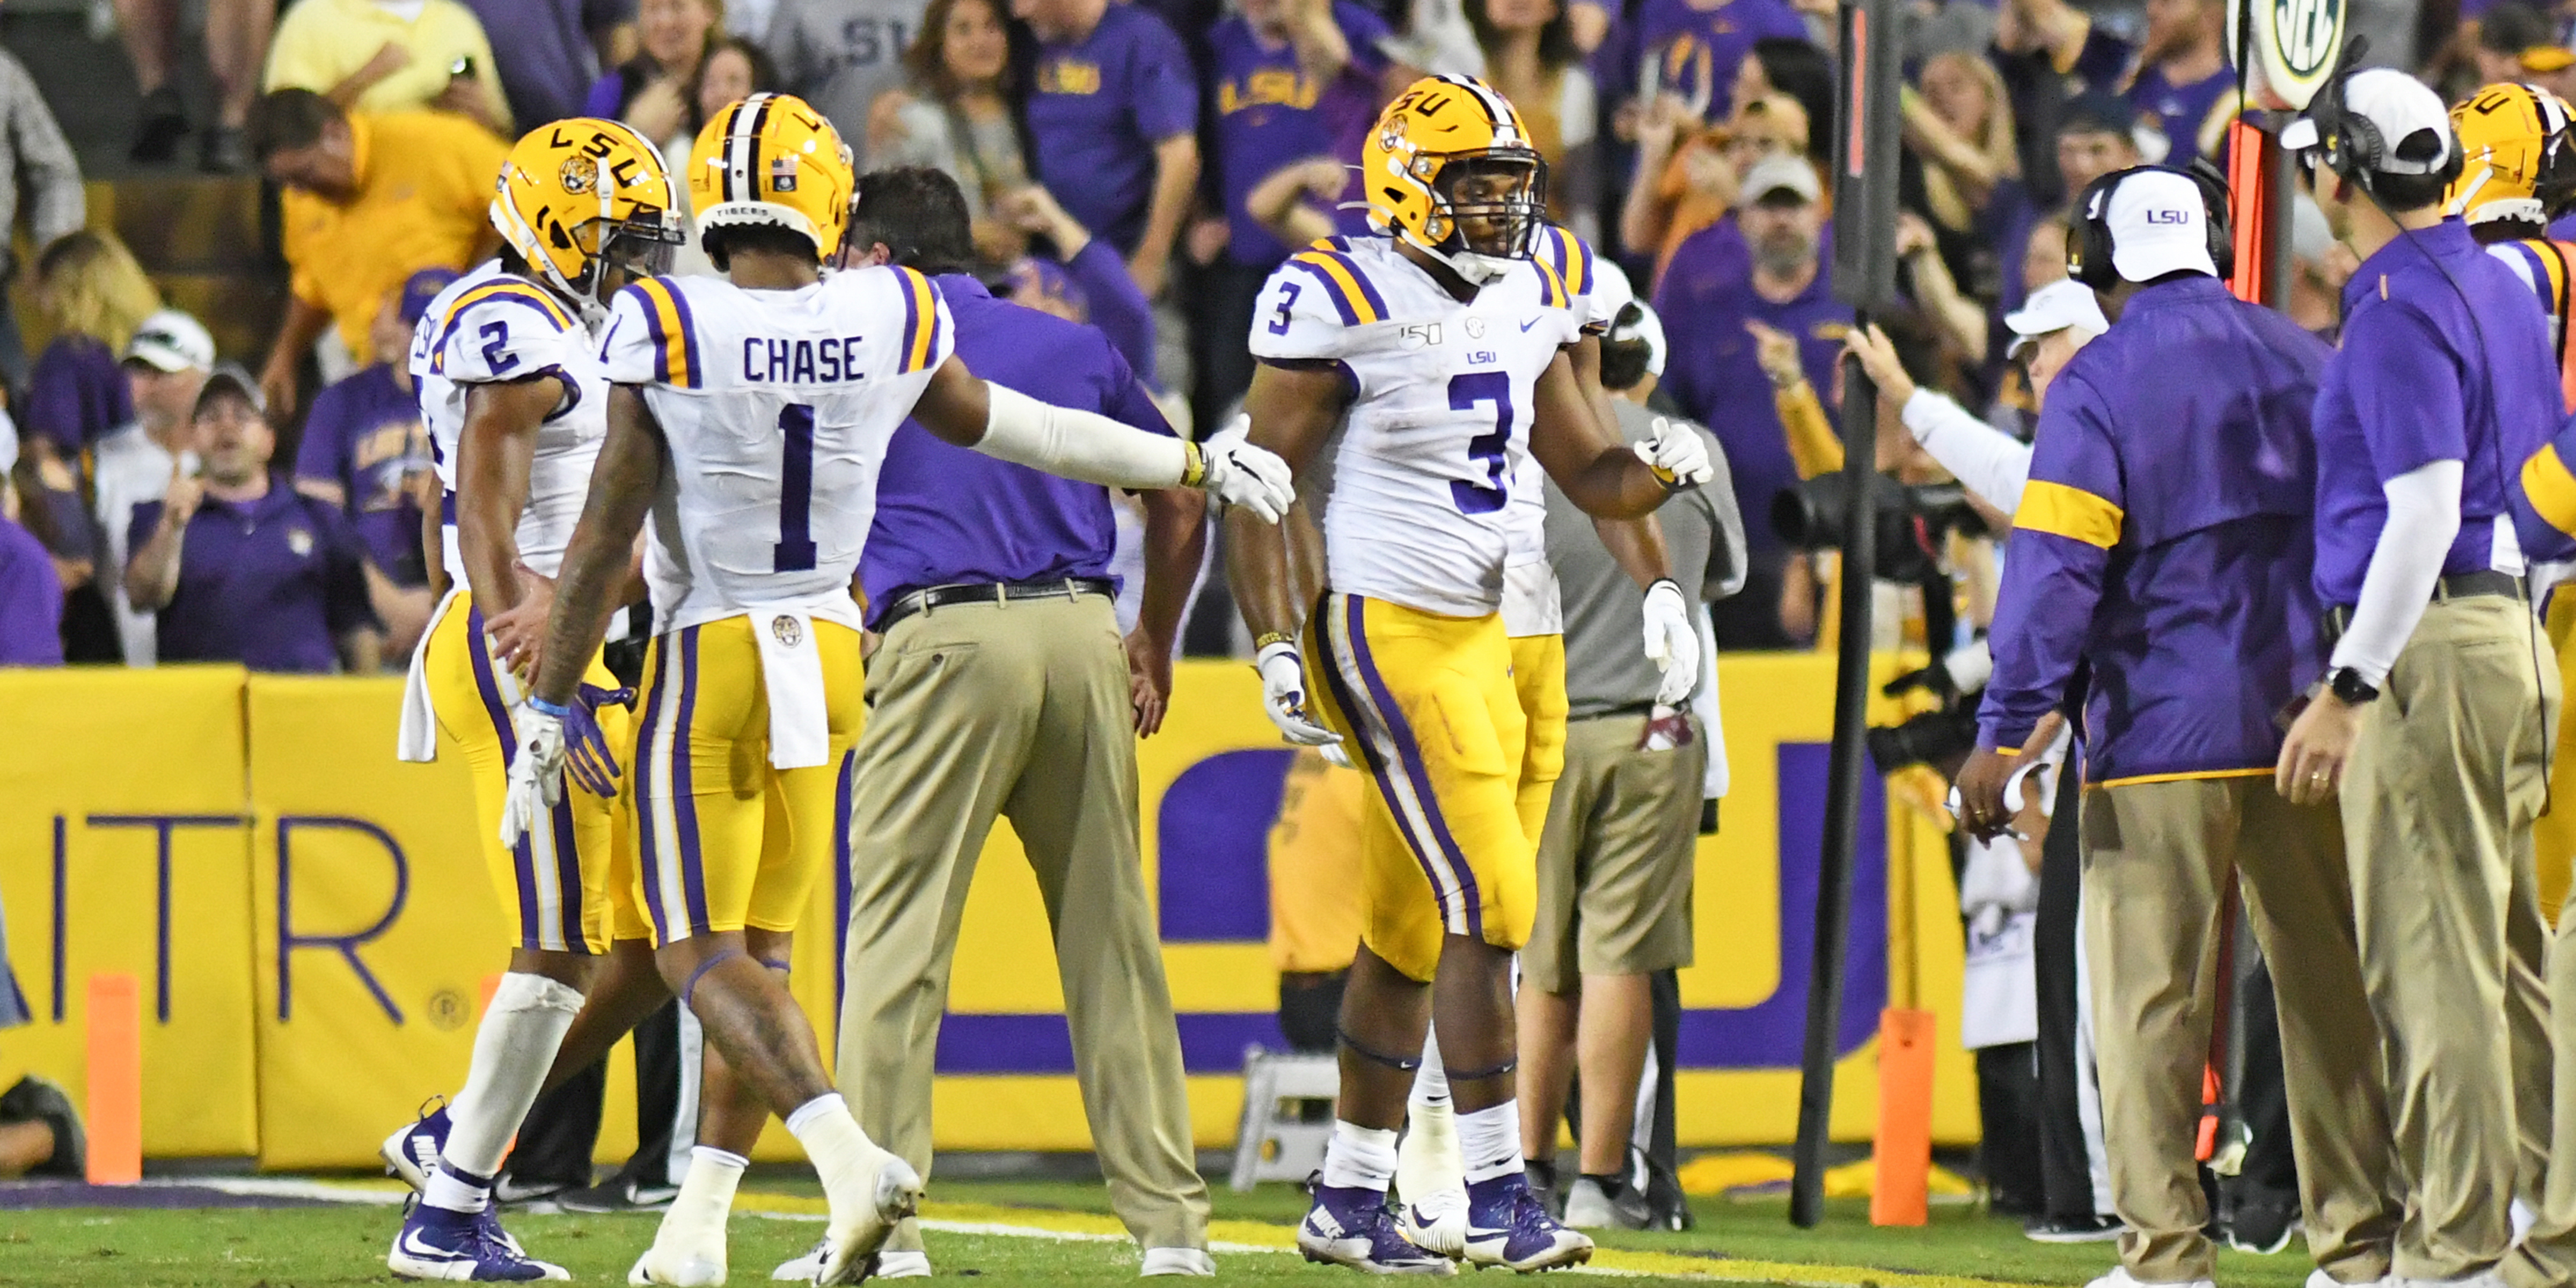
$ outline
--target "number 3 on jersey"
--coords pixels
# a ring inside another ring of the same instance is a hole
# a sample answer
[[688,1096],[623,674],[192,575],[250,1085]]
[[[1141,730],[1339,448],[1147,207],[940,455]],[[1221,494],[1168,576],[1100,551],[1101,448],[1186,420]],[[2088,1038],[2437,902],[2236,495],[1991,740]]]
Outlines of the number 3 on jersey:
[[791,404],[781,408],[778,424],[783,436],[783,457],[780,478],[780,538],[773,548],[773,572],[813,571],[817,564],[817,546],[811,538],[810,516],[812,493],[815,413],[811,405]]
[[1498,370],[1457,374],[1449,384],[1449,404],[1452,410],[1469,410],[1481,403],[1494,404],[1496,428],[1492,433],[1475,435],[1467,442],[1469,459],[1485,464],[1489,485],[1454,480],[1451,485],[1454,503],[1463,514],[1483,514],[1500,510],[1507,501],[1506,475],[1508,442],[1514,419],[1509,374]]

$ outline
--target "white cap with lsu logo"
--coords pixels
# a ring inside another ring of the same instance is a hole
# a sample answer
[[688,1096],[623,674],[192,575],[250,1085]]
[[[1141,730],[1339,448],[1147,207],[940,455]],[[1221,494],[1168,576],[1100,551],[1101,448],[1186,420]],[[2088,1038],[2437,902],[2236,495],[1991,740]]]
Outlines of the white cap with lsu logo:
[[2120,180],[2107,196],[2105,218],[2110,234],[2113,267],[2121,278],[2131,282],[2146,282],[2182,270],[2216,276],[2216,267],[2209,250],[2209,232],[2202,188],[2188,176],[2173,171],[2143,170]]

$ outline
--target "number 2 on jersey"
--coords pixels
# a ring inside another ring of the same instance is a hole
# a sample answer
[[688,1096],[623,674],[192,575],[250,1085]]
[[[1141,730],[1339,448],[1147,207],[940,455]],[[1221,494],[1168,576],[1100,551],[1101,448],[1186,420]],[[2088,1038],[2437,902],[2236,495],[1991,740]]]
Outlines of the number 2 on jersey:
[[777,422],[785,440],[780,481],[780,540],[774,545],[773,568],[774,572],[812,571],[817,565],[817,548],[810,534],[810,515],[813,479],[814,409],[811,405],[791,404],[782,408]]
[[1494,405],[1496,428],[1493,433],[1476,435],[1467,442],[1469,459],[1485,464],[1490,486],[1452,480],[1451,487],[1454,503],[1463,514],[1485,514],[1501,509],[1508,499],[1505,478],[1509,437],[1514,419],[1509,374],[1498,371],[1467,372],[1453,377],[1449,387],[1449,404],[1452,410],[1471,410],[1480,402]]

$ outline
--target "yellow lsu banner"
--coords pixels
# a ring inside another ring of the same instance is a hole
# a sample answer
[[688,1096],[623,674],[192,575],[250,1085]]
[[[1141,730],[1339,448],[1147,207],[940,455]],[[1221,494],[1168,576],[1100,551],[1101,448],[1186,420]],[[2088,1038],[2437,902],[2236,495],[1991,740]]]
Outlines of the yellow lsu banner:
[[[0,890],[14,963],[37,1023],[0,1036],[0,1076],[33,1067],[81,1091],[82,993],[90,973],[122,970],[144,981],[146,1149],[153,1156],[252,1155],[269,1168],[367,1166],[385,1134],[464,1076],[482,1003],[511,943],[473,837],[474,815],[463,764],[401,765],[392,756],[401,685],[394,680],[247,676],[233,668],[168,668],[149,672],[0,672]],[[1783,655],[1726,658],[1720,666],[1733,785],[1721,833],[1698,844],[1697,964],[1684,972],[1679,1130],[1685,1144],[1781,1143],[1794,1125],[1832,685],[1829,659]],[[1278,1046],[1266,847],[1287,767],[1248,667],[1198,662],[1179,667],[1170,721],[1139,755],[1144,848],[1183,1040],[1196,1138],[1202,1148],[1230,1145],[1241,1108],[1239,1070],[1246,1045]],[[1006,824],[984,853],[966,907],[933,1093],[940,1149],[1088,1149],[1043,902]],[[1972,1071],[1956,1040],[1961,945],[1944,839],[1870,781],[1834,1117],[1837,1137],[1864,1140],[1874,1126],[1874,1031],[1894,964],[1911,969],[1943,1026],[1934,1133],[1945,1142],[1975,1138]],[[842,882],[819,888],[790,981],[831,1053],[840,977]],[[601,1157],[620,1159],[633,1143],[632,1082],[622,1055],[612,1060]],[[760,1154],[792,1159],[795,1148],[774,1122]]]

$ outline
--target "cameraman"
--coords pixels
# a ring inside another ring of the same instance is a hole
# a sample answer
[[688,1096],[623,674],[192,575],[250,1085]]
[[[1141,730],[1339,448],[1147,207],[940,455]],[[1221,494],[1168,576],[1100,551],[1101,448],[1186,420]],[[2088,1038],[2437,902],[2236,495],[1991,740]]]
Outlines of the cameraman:
[[2390,1154],[2373,1023],[2363,991],[2337,820],[2329,809],[2285,803],[2268,781],[2281,741],[2271,719],[2319,667],[2321,617],[2310,586],[2317,466],[2309,419],[2327,348],[2280,315],[2235,299],[2217,279],[2207,197],[2188,174],[2140,167],[2097,180],[2076,202],[2069,275],[2093,285],[2113,326],[2066,365],[2049,396],[2011,542],[1991,641],[1995,670],[1982,702],[1980,747],[1958,777],[1963,823],[1988,838],[2008,827],[2002,791],[2015,755],[2035,751],[2079,664],[2093,673],[2085,721],[2084,910],[2112,1200],[2128,1226],[2109,1285],[2206,1283],[2215,1262],[2193,1148],[2216,997],[2214,975],[2229,872],[2236,871],[2279,994],[2290,1109],[2311,1247],[2331,1279],[2362,1284],[2388,1273],[2396,1212],[2382,1195]]
[[[1846,347],[1880,391],[1881,398],[1898,406],[1903,424],[1923,450],[1982,501],[2008,517],[2018,507],[2030,466],[2031,447],[1971,414],[1946,394],[1919,387],[1901,362],[1896,346],[1882,330],[1876,326],[1848,333]],[[2042,287],[2003,321],[2014,335],[2010,358],[2025,365],[2033,396],[2044,407],[2047,388],[2077,351],[2109,328],[2091,289],[2068,278]]]

